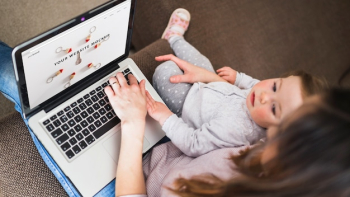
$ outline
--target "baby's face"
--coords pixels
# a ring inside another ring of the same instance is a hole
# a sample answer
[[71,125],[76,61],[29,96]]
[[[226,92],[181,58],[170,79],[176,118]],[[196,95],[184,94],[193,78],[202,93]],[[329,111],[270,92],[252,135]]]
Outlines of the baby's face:
[[246,104],[253,120],[260,126],[266,128],[278,124],[284,117],[297,108],[303,103],[302,93],[301,86],[301,81],[300,77],[294,76],[290,76],[286,78],[281,78],[269,79],[261,81],[254,86],[248,95],[246,100]]

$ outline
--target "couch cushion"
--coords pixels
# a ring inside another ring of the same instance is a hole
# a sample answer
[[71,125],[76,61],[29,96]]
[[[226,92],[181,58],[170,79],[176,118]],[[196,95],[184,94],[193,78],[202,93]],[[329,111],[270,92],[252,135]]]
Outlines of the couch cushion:
[[0,190],[4,196],[67,196],[65,191],[46,165],[39,154],[19,113],[15,112],[7,116],[0,120]]
[[[234,0],[224,0],[220,1],[212,0],[203,1],[193,0],[168,1],[160,0],[153,0],[149,1],[138,1],[136,11],[134,27],[133,44],[136,49],[141,49],[159,38],[167,24],[172,11],[179,7],[187,8],[191,14],[191,24],[185,38],[211,60],[216,69],[226,65],[260,79],[276,77],[288,71],[301,68],[318,75],[324,76],[331,84],[335,84],[340,76],[350,65],[350,1],[342,0],[331,1],[327,0],[291,1],[272,0],[256,1]],[[346,81],[350,87],[350,80]]]

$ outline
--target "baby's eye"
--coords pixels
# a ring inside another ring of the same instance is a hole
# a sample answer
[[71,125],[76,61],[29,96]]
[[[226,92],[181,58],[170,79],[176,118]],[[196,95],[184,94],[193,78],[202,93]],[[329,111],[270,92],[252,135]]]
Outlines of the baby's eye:
[[276,114],[275,103],[274,105],[273,103],[272,108],[272,112],[275,116]]
[[276,91],[276,82],[274,82],[273,88],[272,88],[275,93]]

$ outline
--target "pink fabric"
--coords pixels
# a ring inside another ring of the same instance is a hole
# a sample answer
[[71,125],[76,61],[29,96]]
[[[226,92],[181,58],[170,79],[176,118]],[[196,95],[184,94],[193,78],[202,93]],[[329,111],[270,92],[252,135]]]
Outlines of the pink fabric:
[[154,147],[150,154],[146,156],[143,162],[143,168],[146,181],[147,195],[151,197],[164,196],[175,196],[164,187],[171,187],[174,181],[179,177],[190,178],[196,175],[208,174],[212,174],[224,180],[227,180],[238,175],[238,173],[234,171],[234,165],[229,159],[231,155],[238,154],[239,150],[246,147],[234,148],[226,148],[215,150],[196,158],[186,156],[175,146],[170,142]]

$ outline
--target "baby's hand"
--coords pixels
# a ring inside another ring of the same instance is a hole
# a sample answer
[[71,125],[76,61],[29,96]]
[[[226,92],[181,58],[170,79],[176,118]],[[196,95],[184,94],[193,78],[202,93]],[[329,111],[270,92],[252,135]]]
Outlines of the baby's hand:
[[149,93],[147,90],[146,92],[147,110],[149,115],[154,119],[160,123],[160,125],[163,125],[166,120],[173,114],[167,107],[166,105],[160,102],[155,101]]
[[218,75],[222,78],[226,80],[228,82],[232,84],[234,84],[236,80],[237,73],[238,72],[229,67],[225,66],[226,67],[223,67],[217,70]]

